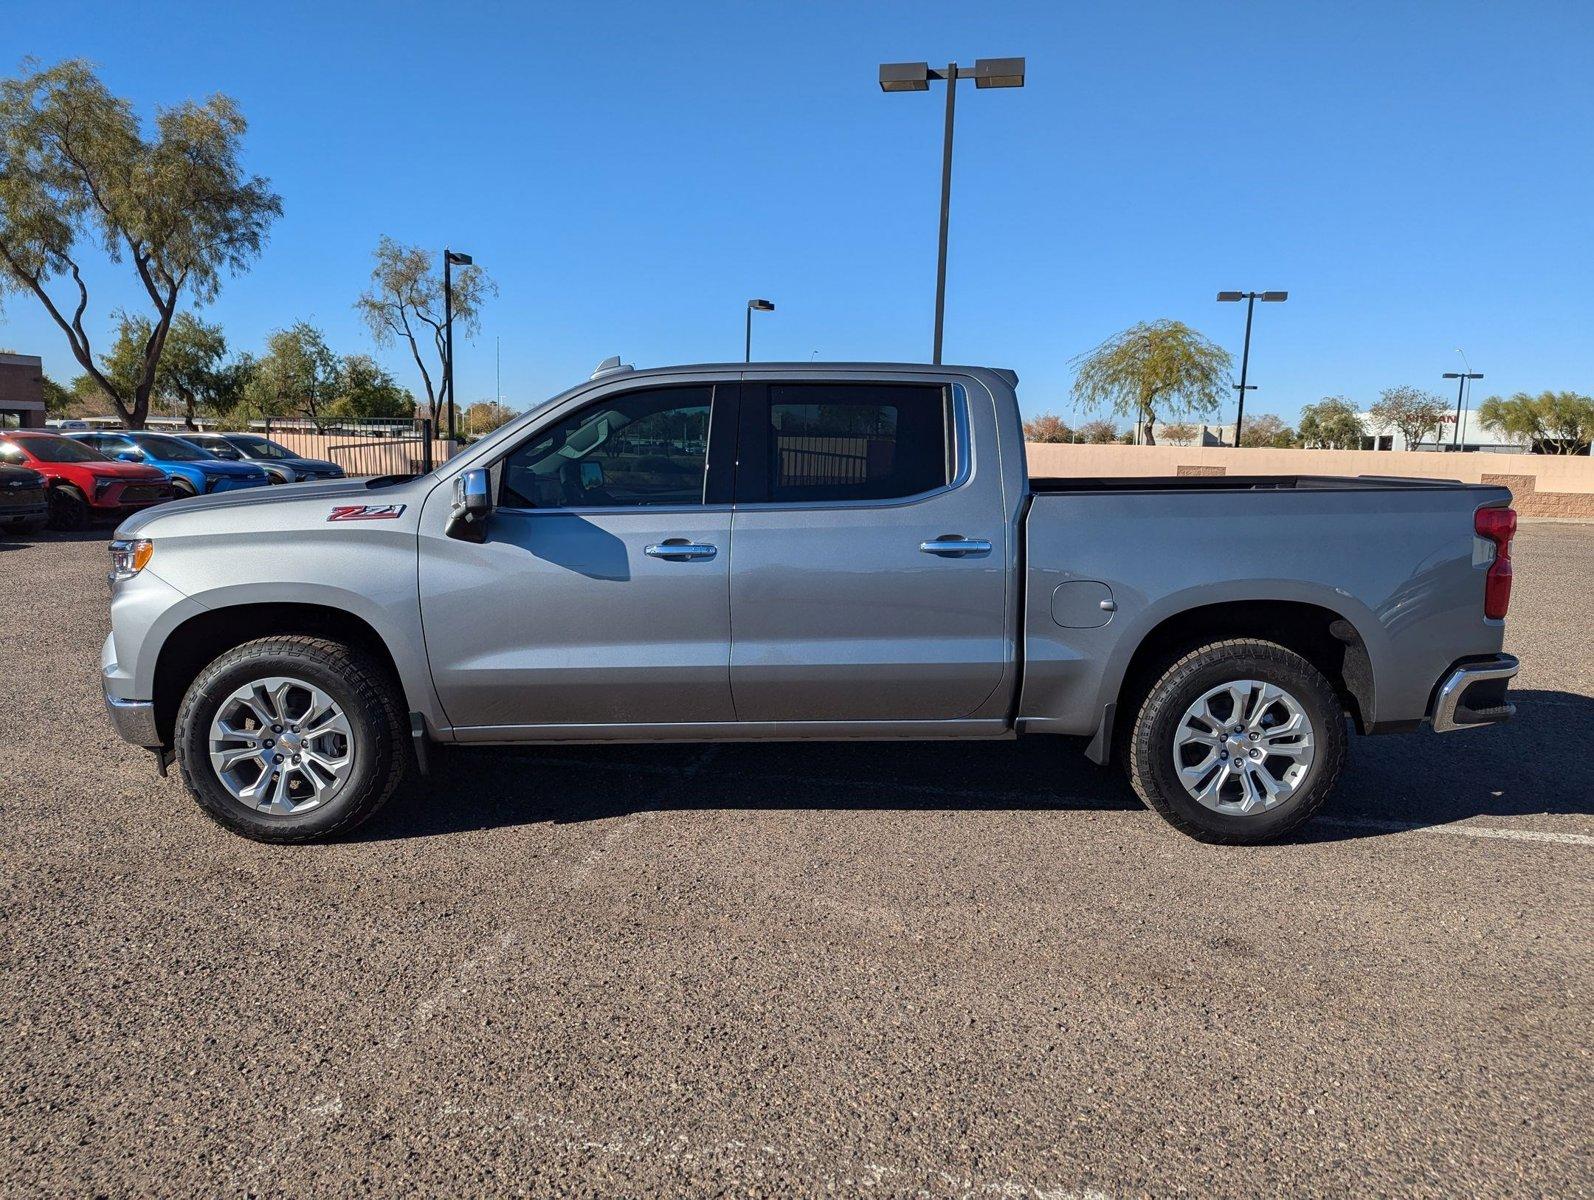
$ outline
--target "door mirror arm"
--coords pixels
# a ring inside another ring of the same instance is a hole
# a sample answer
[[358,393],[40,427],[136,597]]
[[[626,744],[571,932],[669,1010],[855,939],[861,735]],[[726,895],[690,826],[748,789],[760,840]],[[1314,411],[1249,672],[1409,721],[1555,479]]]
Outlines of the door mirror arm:
[[448,537],[480,544],[486,540],[488,518],[492,509],[489,471],[478,468],[465,471],[454,479],[452,505],[445,531]]

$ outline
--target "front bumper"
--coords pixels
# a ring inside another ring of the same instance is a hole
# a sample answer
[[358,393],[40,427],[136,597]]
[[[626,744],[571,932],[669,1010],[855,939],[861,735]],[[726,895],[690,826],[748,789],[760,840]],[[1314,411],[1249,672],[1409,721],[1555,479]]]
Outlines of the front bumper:
[[153,701],[123,700],[112,697],[107,691],[104,695],[105,706],[113,728],[122,739],[134,745],[149,748],[159,748],[162,742],[157,730]]
[[1500,654],[1484,659],[1457,664],[1443,679],[1436,690],[1429,717],[1434,732],[1444,732],[1483,727],[1508,721],[1515,715],[1515,706],[1506,699],[1509,682],[1518,674],[1519,662],[1514,656]]
[[47,516],[49,510],[46,491],[40,489],[36,495],[25,493],[13,493],[27,498],[0,508],[0,522],[32,520]]
[[263,474],[259,477],[250,478],[228,477],[208,477],[206,481],[205,492],[211,494],[256,487],[269,486],[271,481],[269,477]]

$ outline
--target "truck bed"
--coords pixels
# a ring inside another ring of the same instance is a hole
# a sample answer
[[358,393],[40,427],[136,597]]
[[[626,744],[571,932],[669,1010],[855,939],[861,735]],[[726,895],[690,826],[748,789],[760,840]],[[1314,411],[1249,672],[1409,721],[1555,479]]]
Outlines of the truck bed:
[[1255,475],[1191,476],[1030,477],[1030,491],[1040,494],[1098,492],[1231,491],[1295,490],[1340,491],[1489,488],[1494,485],[1467,484],[1457,480],[1373,476]]

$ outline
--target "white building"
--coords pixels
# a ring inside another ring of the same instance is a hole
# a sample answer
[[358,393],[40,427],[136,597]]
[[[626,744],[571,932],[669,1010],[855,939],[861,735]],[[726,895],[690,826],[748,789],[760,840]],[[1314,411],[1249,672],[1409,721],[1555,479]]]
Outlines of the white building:
[[[1454,410],[1446,414],[1435,437],[1431,435],[1418,443],[1416,450],[1447,451],[1454,449],[1470,452],[1503,453],[1527,453],[1532,449],[1525,441],[1485,426],[1479,421],[1475,409],[1463,410],[1459,439],[1456,435],[1456,422]],[[1356,414],[1363,428],[1362,450],[1403,450],[1408,448],[1404,437],[1394,428],[1381,425],[1367,411]]]

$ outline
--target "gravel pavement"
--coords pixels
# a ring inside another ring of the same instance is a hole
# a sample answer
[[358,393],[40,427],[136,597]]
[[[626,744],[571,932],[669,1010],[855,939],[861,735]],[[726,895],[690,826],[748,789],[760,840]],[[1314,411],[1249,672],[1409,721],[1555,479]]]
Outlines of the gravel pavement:
[[1517,723],[1481,733],[1356,739],[1340,794],[1297,841],[1258,849],[1203,846],[1172,831],[1069,743],[565,748],[439,753],[433,775],[343,844],[270,848],[224,833],[104,721],[95,674],[106,623],[105,532],[0,540],[6,671],[0,674],[0,917],[0,1195],[842,1195],[1096,1198],[1147,1195],[1590,1195],[1594,1117],[1594,525],[1528,525],[1520,534],[1508,648],[1523,658]]

